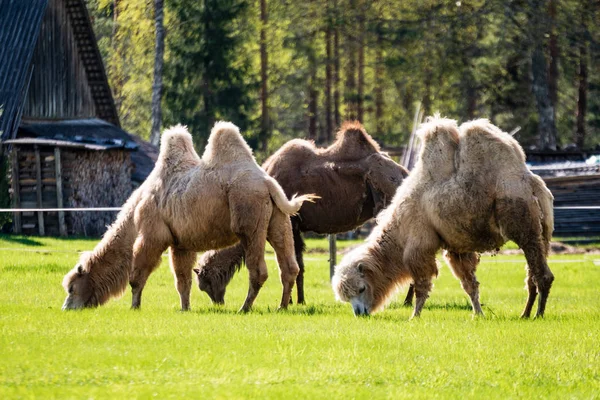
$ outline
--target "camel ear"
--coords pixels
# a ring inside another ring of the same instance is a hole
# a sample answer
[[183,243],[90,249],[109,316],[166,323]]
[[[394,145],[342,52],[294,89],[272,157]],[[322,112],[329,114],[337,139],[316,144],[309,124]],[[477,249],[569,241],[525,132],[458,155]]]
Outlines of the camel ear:
[[200,269],[198,268],[194,268],[193,270],[198,276],[200,273]]
[[81,264],[79,264],[75,267],[77,267],[77,273],[79,276],[83,275],[84,272],[83,267]]

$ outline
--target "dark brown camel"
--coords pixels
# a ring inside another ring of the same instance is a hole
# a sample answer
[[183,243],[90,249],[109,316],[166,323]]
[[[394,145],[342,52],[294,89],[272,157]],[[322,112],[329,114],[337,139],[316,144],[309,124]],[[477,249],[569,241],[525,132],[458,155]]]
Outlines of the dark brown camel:
[[[288,142],[267,160],[263,165],[266,172],[278,181],[288,196],[298,193],[314,193],[321,197],[317,203],[304,203],[298,215],[291,218],[293,230],[295,252],[300,271],[296,281],[298,293],[297,302],[302,305],[305,301],[303,286],[304,265],[302,256],[305,246],[301,232],[310,231],[321,234],[334,234],[354,229],[373,217],[391,202],[397,188],[408,174],[407,170],[380,151],[379,146],[358,122],[347,122],[342,125],[333,144],[326,148],[318,148],[310,141],[295,139]],[[196,270],[200,289],[206,292],[214,303],[223,304],[226,287],[244,260],[243,248],[238,244],[224,249],[206,252],[200,259]]]

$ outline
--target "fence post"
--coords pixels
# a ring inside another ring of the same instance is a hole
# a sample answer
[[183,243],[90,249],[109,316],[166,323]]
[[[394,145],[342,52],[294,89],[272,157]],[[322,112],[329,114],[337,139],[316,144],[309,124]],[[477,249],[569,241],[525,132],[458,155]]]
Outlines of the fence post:
[[[61,163],[61,152],[58,146],[54,148],[55,160],[56,190],[57,188],[57,208],[63,208],[62,168]],[[59,228],[60,236],[67,237],[67,230],[65,222],[65,215],[64,211],[58,211],[58,216]]]
[[[42,181],[41,174],[42,174],[41,167],[40,152],[37,145],[34,147],[35,151],[36,179],[37,208],[43,208],[42,193]],[[38,230],[40,236],[45,236],[45,229],[44,216],[42,211],[37,211],[38,219]]]
[[[20,200],[20,184],[19,180],[20,178],[18,158],[18,147],[12,144],[11,159],[12,165],[11,172],[12,200],[13,208],[17,209],[21,207]],[[22,229],[21,214],[22,213],[18,212],[13,213],[14,219],[14,232],[17,234],[22,234]]]
[[328,234],[329,244],[329,251],[330,273],[330,280],[331,280],[334,274],[336,262],[336,256],[337,252],[336,245],[336,234],[330,234],[329,236]]

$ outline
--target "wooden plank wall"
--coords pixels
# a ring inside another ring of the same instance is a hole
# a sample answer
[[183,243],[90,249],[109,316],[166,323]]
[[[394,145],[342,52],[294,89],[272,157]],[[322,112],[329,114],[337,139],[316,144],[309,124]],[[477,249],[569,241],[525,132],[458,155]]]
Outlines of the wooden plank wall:
[[[565,177],[545,178],[545,182],[555,197],[554,204],[555,207],[600,206],[600,174],[593,175],[585,175]],[[554,236],[564,238],[589,237],[600,237],[600,210],[570,209],[555,209],[555,227]]]
[[93,117],[97,115],[94,100],[88,80],[88,76],[84,63],[78,52],[77,42],[73,35],[73,28],[63,0],[50,0],[42,22],[39,38],[33,56],[32,63],[34,67],[30,85],[23,111],[24,118],[43,119],[56,119]]

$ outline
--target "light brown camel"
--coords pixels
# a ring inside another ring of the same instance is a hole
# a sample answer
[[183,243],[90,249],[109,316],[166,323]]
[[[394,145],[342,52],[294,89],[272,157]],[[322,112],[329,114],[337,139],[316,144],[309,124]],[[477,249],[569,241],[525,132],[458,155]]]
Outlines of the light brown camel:
[[234,124],[218,121],[212,130],[203,157],[199,158],[193,147],[191,136],[185,127],[177,126],[163,133],[159,158],[152,173],[127,201],[115,222],[92,252],[81,257],[80,262],[64,278],[63,285],[68,293],[63,309],[72,309],[97,306],[122,293],[129,282],[132,288],[132,308],[140,308],[142,291],[150,273],[160,264],[161,256],[166,249],[170,248],[170,263],[183,310],[188,310],[192,275],[197,252],[228,246],[238,241],[245,247],[250,283],[248,294],[241,310],[248,312],[267,277],[267,268],[264,258],[265,240],[269,240],[276,252],[283,289],[281,307],[287,307],[298,268],[294,255],[292,232],[289,217],[298,211],[304,201],[312,201],[313,195],[300,196],[289,201],[280,186],[257,165],[251,151]]
[[[291,218],[293,228],[296,257],[300,270],[296,280],[299,305],[305,302],[303,279],[304,265],[302,255],[305,248],[301,232],[311,231],[322,234],[329,234],[343,232],[354,229],[373,217],[391,201],[397,188],[409,172],[380,151],[379,145],[371,138],[360,123],[352,121],[343,124],[334,143],[326,148],[316,148],[313,142],[297,139],[289,141],[268,159],[263,165],[266,172],[278,181],[288,196],[298,193],[314,193],[321,197],[318,202],[304,204],[297,215]],[[206,252],[199,260],[197,272],[200,289],[206,292],[215,303],[223,303],[226,287],[242,263],[244,256],[244,249],[239,244],[228,248]]]
[[523,249],[527,262],[527,277],[528,299],[521,317],[529,317],[537,294],[540,294],[536,316],[543,316],[548,295],[554,278],[546,262],[553,226],[553,196],[539,177],[529,172],[525,164],[525,156],[518,142],[486,120],[477,120],[463,124],[459,131],[455,121],[433,117],[418,131],[424,143],[418,163],[399,189],[391,205],[379,215],[379,224],[369,237],[366,244],[346,255],[336,269],[332,285],[337,298],[352,304],[355,315],[367,314],[380,310],[399,285],[410,281],[414,282],[416,298],[413,317],[419,315],[431,289],[433,277],[438,273],[435,256],[438,249],[444,248],[446,261],[470,297],[475,314],[482,314],[479,298],[478,282],[475,275],[479,259],[477,252],[495,250],[510,239]]

